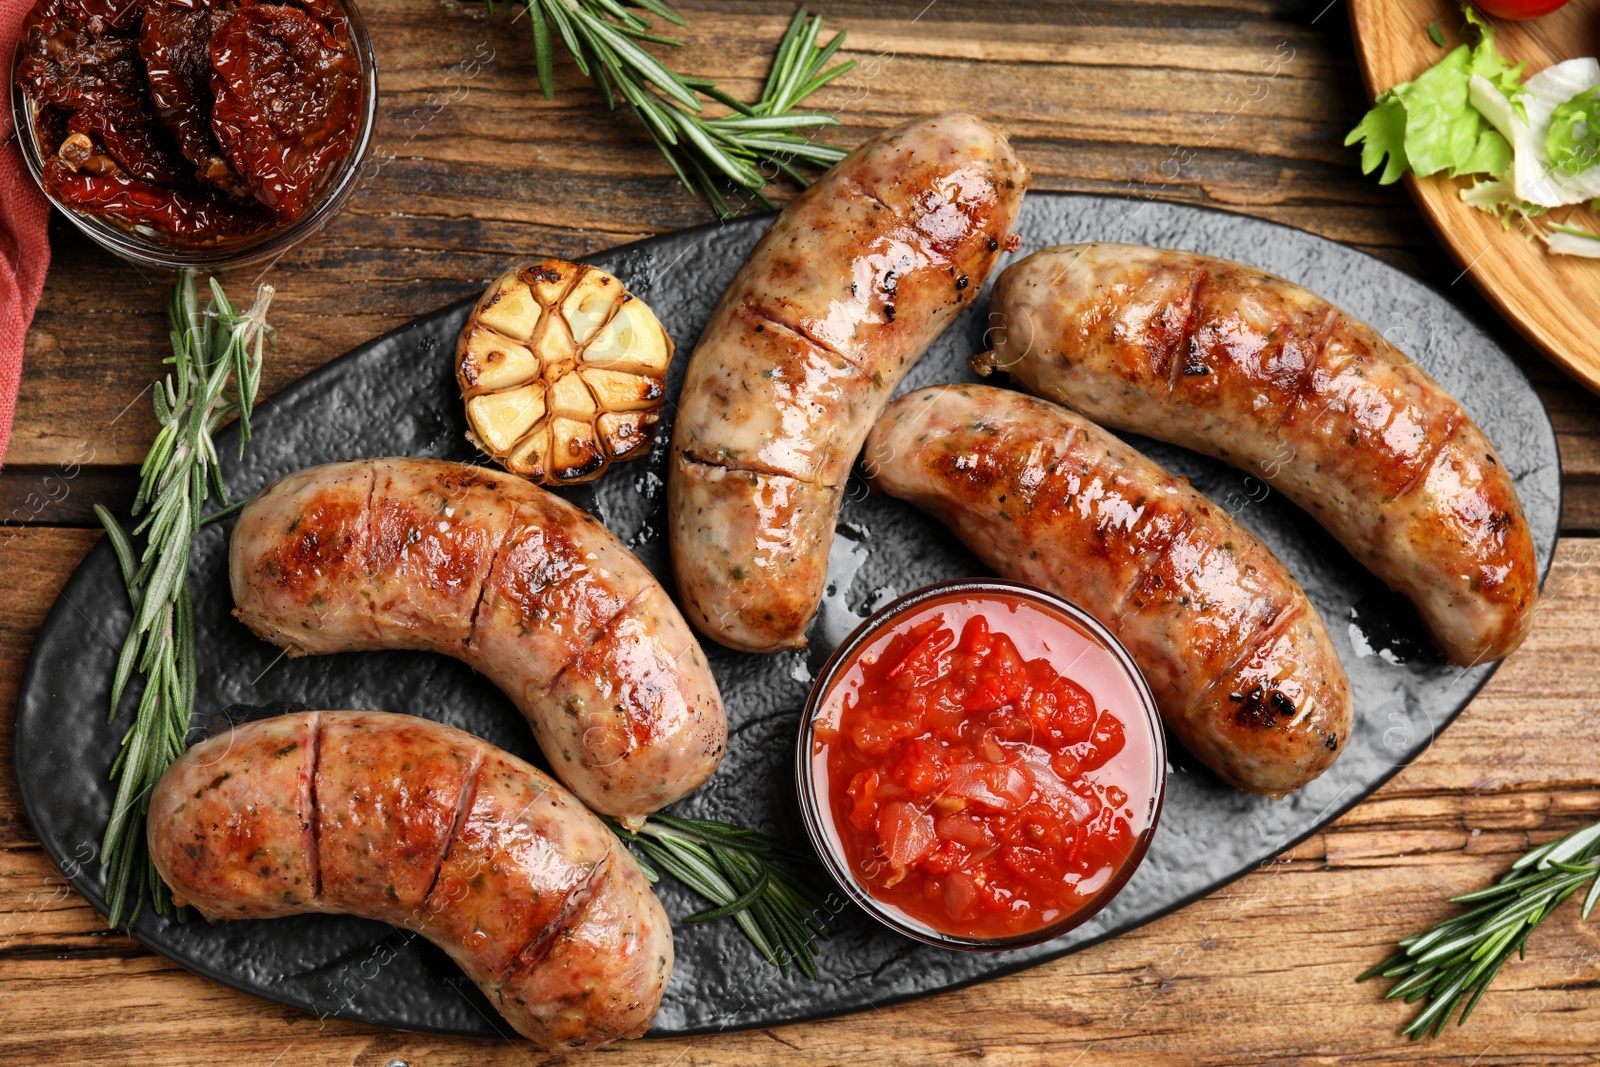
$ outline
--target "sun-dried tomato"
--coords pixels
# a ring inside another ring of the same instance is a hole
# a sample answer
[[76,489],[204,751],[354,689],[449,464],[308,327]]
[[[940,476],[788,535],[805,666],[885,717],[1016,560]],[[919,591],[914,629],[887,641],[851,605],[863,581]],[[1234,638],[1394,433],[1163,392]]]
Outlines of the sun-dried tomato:
[[47,160],[43,168],[46,187],[61,201],[83,211],[110,216],[132,225],[147,225],[179,238],[221,238],[242,236],[268,230],[274,223],[273,217],[258,204],[230,199],[219,193],[203,190],[191,193],[144,182],[121,173],[93,173],[90,165],[75,169],[60,157]]
[[147,72],[150,96],[156,113],[174,136],[181,152],[205,182],[209,173],[216,176],[212,182],[242,195],[248,191],[225,162],[211,129],[210,42],[215,27],[235,5],[229,0],[155,0],[149,5],[139,35],[139,50]]
[[141,0],[64,0],[63,7],[74,12],[81,22],[86,23],[93,19],[100,19],[110,31],[120,33],[137,29],[145,10],[145,3]]
[[238,9],[219,23],[211,42],[213,106],[212,128],[221,146],[256,198],[269,207],[282,223],[299,217],[332,164],[350,152],[360,100],[359,71],[353,54],[336,39],[330,29],[301,9],[272,3]]
[[118,112],[138,110],[143,98],[143,73],[134,39],[113,34],[112,24],[103,18],[86,14],[75,0],[42,0],[24,22],[20,57],[15,76],[21,86],[38,104],[51,104],[71,111],[94,106]]
[[343,45],[349,42],[348,17],[343,8],[334,0],[241,0],[241,6],[249,6],[267,3],[289,3],[304,10],[331,31],[336,39]]
[[88,108],[75,113],[68,122],[68,134],[81,133],[94,137],[110,156],[132,177],[160,185],[179,185],[187,179],[188,170],[166,130],[148,116],[135,113],[114,113],[103,108]]

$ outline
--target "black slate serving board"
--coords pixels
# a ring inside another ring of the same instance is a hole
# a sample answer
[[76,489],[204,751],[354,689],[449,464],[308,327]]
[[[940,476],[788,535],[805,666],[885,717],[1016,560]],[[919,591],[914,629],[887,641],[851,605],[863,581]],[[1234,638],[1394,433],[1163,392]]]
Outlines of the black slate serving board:
[[[1282,803],[1240,794],[1220,784],[1175,744],[1163,818],[1142,868],[1106,910],[1059,941],[998,955],[950,953],[897,937],[863,918],[821,947],[822,982],[778,975],[727,922],[676,927],[677,966],[653,1032],[664,1036],[778,1024],[895,1002],[999,975],[1126,931],[1185,904],[1248,872],[1347,810],[1422,752],[1492,674],[1494,664],[1461,670],[1433,655],[1412,613],[1303,514],[1251,478],[1176,447],[1135,442],[1226,507],[1276,551],[1320,609],[1351,678],[1358,727],[1330,772]],[[1528,382],[1503,351],[1444,297],[1374,258],[1298,230],[1206,209],[1126,198],[1032,193],[1021,218],[1022,251],[1089,238],[1181,248],[1240,260],[1298,281],[1376,326],[1458,397],[1495,443],[1516,480],[1544,574],[1556,541],[1561,479],[1553,428]],[[678,811],[742,823],[802,842],[791,769],[798,717],[810,680],[832,648],[876,605],[931,581],[985,572],[941,527],[894,500],[868,496],[858,478],[852,483],[830,564],[829,591],[805,651],[758,657],[706,645],[730,714],[729,754],[714,778]],[[201,974],[303,1010],[405,1029],[483,1035],[510,1031],[439,949],[414,936],[371,921],[326,915],[216,924],[162,920],[146,911],[131,930],[141,942]],[[44,847],[81,893],[104,912],[104,875],[94,858],[112,800],[106,774],[137,694],[129,694],[115,730],[104,723],[109,679],[130,616],[111,550],[99,544],[68,583],[39,636],[19,697],[14,751],[24,804]],[[260,405],[248,456],[234,463],[231,432],[220,441],[234,500],[304,465],[393,454],[472,460],[451,367],[455,337],[472,304],[468,300],[438,311],[330,363]],[[437,655],[388,651],[289,661],[233,621],[225,568],[229,522],[199,534],[191,570],[200,640],[196,735],[289,705],[405,711],[450,723],[541,763],[527,727],[502,694],[461,664]],[[771,216],[673,233],[590,257],[651,303],[679,347],[669,397],[712,305]],[[664,424],[654,453],[567,495],[602,518],[660,577],[671,582],[663,534],[665,445],[671,426]],[[964,358],[982,349],[989,311],[985,296],[914,367],[901,390],[971,377]],[[660,890],[669,913],[679,919],[704,905],[668,879]]]

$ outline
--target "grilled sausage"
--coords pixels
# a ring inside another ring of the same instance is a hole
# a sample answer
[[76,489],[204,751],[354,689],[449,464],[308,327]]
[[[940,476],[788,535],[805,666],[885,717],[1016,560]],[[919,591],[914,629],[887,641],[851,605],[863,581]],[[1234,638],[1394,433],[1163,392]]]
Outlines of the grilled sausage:
[[1468,665],[1505,657],[1521,643],[1531,623],[1539,582],[1531,535],[1513,484],[1490,442],[1451,396],[1375,330],[1300,287],[1249,267],[1196,254],[1111,244],[1088,244],[1043,250],[1008,268],[995,285],[992,305],[1003,337],[983,363],[1007,370],[1018,385],[1107,425],[1189,447],[1254,472],[1320,521],[1360,562],[1414,603],[1437,646],[1455,663]]
[[309,712],[256,721],[201,742],[172,764],[153,792],[148,817],[149,852],[177,902],[195,906],[209,919],[267,918],[310,912],[351,914],[406,927],[440,946],[459,964],[517,1031],[545,1048],[588,1047],[644,1033],[659,1005],[674,959],[669,921],[637,862],[596,817],[541,771],[461,730],[409,716],[366,712]]
[[1189,750],[1227,782],[1243,790],[1280,797],[1305,785],[1331,765],[1352,729],[1352,709],[1347,678],[1314,607],[1276,557],[1236,521],[1189,486],[1109,433],[1062,408],[1006,390],[966,384],[918,390],[891,403],[866,442],[863,458],[874,487],[933,514],[1000,575],[1049,589],[1083,607],[1117,633],[1145,674],[1167,725]]
[[947,113],[914,121],[866,141],[788,206],[755,248],[719,302],[690,360],[675,422],[669,473],[669,526],[675,576],[686,613],[701,632],[732,648],[755,652],[804,647],[806,630],[820,603],[843,486],[866,433],[904,373],[983,286],[1016,219],[1029,174],[1000,134],[970,115]]
[[386,648],[430,650],[461,658],[499,686],[527,717],[557,776],[591,808],[632,823],[688,794],[713,772],[725,749],[726,723],[718,690],[700,646],[658,582],[597,519],[522,479],[463,464],[409,458],[340,462],[303,470],[266,488],[241,513],[230,548],[230,575],[237,616],[257,634],[297,655]]

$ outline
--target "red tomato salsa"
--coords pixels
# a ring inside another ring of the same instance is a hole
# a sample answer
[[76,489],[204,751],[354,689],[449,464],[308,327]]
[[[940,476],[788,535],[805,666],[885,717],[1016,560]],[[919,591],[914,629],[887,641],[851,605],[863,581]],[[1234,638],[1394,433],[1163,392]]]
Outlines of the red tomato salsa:
[[1031,599],[992,592],[962,592],[918,604],[888,623],[838,672],[813,724],[812,779],[852,875],[873,898],[943,935],[984,940],[1019,937],[1053,926],[1092,902],[1120,875],[1153,822],[1161,768],[1155,766],[1157,741],[1137,688],[1116,656],[1097,637]]

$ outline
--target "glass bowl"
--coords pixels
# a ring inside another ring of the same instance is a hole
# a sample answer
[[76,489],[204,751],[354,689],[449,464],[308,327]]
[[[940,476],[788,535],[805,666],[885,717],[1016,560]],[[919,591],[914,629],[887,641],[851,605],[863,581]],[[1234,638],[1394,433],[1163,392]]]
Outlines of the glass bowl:
[[[1142,861],[1162,810],[1167,764],[1164,732],[1151,690],[1128,652],[1109,630],[1077,605],[1024,583],[1000,579],[961,579],[932,584],[893,601],[863,622],[829,657],[809,694],[801,720],[796,752],[796,773],[800,808],[809,838],[828,870],[849,898],[891,930],[924,943],[961,951],[997,951],[1020,948],[1054,939],[1091,918],[1119,892]],[[996,597],[1023,604],[1063,623],[1082,639],[1070,661],[1062,663],[1068,648],[1047,655],[1063,674],[1092,648],[1101,652],[1098,663],[1108,681],[1087,685],[1097,707],[1114,707],[1120,714],[1127,737],[1125,752],[1139,739],[1148,753],[1149,774],[1145,820],[1128,855],[1105,884],[1088,900],[1061,918],[1037,929],[1003,937],[960,936],[942,931],[873,896],[851,871],[828,798],[830,782],[825,749],[820,752],[813,733],[820,718],[837,713],[842,700],[834,700],[835,690],[862,655],[876,650],[897,623],[945,604]]]
[[17,139],[33,180],[53,205],[95,243],[136,266],[218,273],[272,261],[321,230],[346,204],[364,172],[376,120],[377,64],[370,36],[357,6],[350,0],[334,0],[348,18],[350,39],[359,67],[362,101],[357,117],[357,126],[350,153],[325,177],[315,203],[292,223],[257,234],[198,246],[180,246],[170,243],[159,230],[114,221],[64,204],[45,189],[32,108],[14,75],[22,43],[7,72]]

